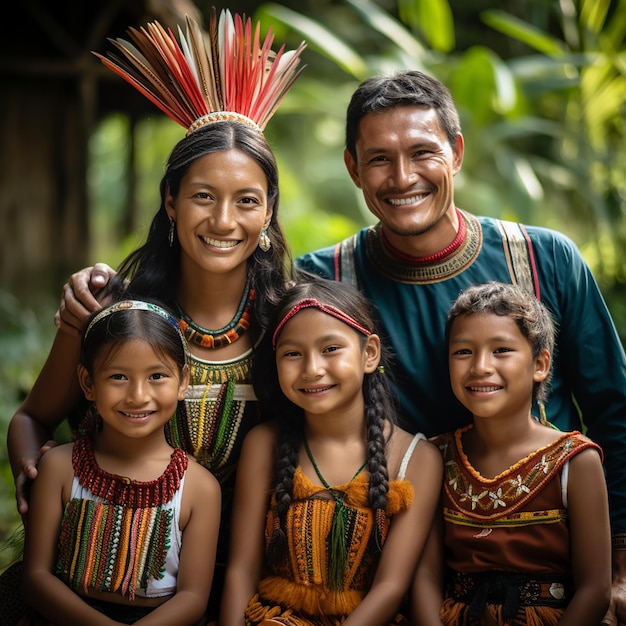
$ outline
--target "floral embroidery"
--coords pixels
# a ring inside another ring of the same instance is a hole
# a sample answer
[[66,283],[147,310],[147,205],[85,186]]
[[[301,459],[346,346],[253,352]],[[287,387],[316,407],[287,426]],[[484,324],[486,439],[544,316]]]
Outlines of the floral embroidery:
[[502,488],[498,488],[498,489],[495,493],[490,491],[489,496],[493,501],[493,506],[494,510],[498,508],[497,506],[506,507],[506,503],[502,499]]
[[479,494],[474,495],[472,492],[473,486],[470,484],[467,492],[460,495],[463,501],[464,501],[469,499],[472,503],[471,508],[475,511],[476,506],[480,501],[487,493],[487,490],[483,491]]
[[458,508],[459,512],[473,519],[496,520],[504,516],[510,516],[519,512],[538,489],[560,471],[564,463],[579,450],[580,446],[586,447],[593,444],[579,433],[564,433],[552,443],[531,454],[492,479],[486,479],[472,467],[463,450],[462,434],[474,426],[470,425],[455,432],[434,438],[444,458],[446,480],[444,488]]
[[512,486],[516,487],[516,491],[515,495],[518,496],[523,492],[530,493],[530,490],[526,484],[524,484],[522,477],[518,473],[518,476],[510,481]]

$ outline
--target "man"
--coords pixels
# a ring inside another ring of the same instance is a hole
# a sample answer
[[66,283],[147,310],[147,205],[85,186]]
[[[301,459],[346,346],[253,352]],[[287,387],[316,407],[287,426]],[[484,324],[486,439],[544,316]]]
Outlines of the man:
[[[345,162],[353,182],[362,190],[367,206],[379,222],[338,245],[304,255],[296,261],[299,268],[325,277],[354,282],[376,304],[387,341],[395,354],[394,375],[403,427],[430,435],[449,431],[469,421],[469,417],[453,396],[449,383],[444,327],[448,308],[464,287],[490,281],[515,282],[526,286],[550,309],[558,329],[551,393],[544,409],[548,420],[562,430],[583,430],[603,448],[611,508],[614,556],[612,609],[602,623],[613,626],[626,624],[626,403],[626,357],[603,298],[590,271],[574,244],[562,234],[546,229],[518,225],[473,215],[455,207],[453,178],[462,165],[464,146],[458,115],[450,93],[440,82],[418,71],[404,71],[391,76],[370,78],[362,83],[352,97],[347,114]],[[535,407],[533,415],[542,416],[544,407]]]
[[[582,430],[603,447],[610,499],[614,553],[612,607],[603,623],[607,626],[626,626],[626,357],[601,294],[590,271],[574,244],[558,232],[474,216],[455,207],[453,178],[462,166],[464,146],[458,115],[450,93],[440,82],[418,71],[404,71],[389,77],[374,77],[363,82],[353,95],[347,114],[345,162],[350,175],[378,223],[340,244],[305,255],[297,260],[299,268],[330,278],[355,282],[377,307],[384,334],[395,355],[394,377],[402,427],[430,435],[449,431],[470,421],[470,417],[453,395],[449,383],[444,325],[448,308],[464,287],[493,280],[520,283],[534,292],[550,310],[558,328],[551,394],[545,408],[548,420],[562,430]],[[86,312],[100,307],[89,292],[87,271],[76,273],[67,287],[61,317],[66,326],[80,328]],[[91,289],[104,287],[111,269],[100,265],[91,275]],[[533,413],[539,417],[543,410],[536,406]]]

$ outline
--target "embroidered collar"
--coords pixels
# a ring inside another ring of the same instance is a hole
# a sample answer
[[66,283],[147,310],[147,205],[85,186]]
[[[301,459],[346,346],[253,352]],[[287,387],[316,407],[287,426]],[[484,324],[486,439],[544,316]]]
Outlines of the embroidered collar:
[[369,229],[366,235],[366,253],[369,261],[386,277],[397,282],[412,284],[428,284],[440,282],[450,279],[465,270],[476,258],[482,246],[482,230],[476,217],[457,209],[460,224],[459,234],[453,243],[441,252],[426,259],[413,259],[409,257],[404,258],[391,250],[383,239],[380,223]]

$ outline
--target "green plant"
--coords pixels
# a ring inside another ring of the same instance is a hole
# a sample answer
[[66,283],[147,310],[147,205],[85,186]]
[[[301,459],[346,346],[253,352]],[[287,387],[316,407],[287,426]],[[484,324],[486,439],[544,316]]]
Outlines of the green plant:
[[[2,346],[2,353],[0,359],[0,378],[2,382],[0,389],[0,437],[6,442],[8,422],[33,384],[49,348],[55,330],[52,320],[54,310],[50,303],[38,302],[38,312],[4,290],[0,290],[0,342]],[[13,477],[10,468],[6,446],[0,446],[0,571],[15,557],[15,550],[19,550],[19,541],[16,546],[12,539],[21,526],[21,521],[15,506]]]

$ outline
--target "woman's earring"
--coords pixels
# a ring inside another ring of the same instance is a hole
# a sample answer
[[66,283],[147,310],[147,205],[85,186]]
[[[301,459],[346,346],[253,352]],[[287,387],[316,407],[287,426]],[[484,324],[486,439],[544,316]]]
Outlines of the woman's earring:
[[175,227],[175,223],[174,219],[170,217],[170,226],[168,236],[169,247],[173,246]]
[[259,244],[260,249],[264,252],[268,252],[271,247],[271,241],[268,235],[266,227],[264,228],[261,233],[259,240]]

